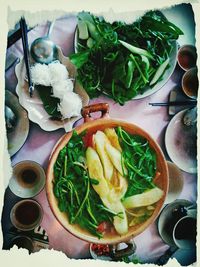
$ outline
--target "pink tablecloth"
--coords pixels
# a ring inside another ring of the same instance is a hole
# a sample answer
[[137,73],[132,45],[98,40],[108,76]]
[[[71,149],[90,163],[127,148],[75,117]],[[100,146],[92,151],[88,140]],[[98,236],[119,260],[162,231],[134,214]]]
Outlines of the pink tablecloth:
[[[167,159],[169,159],[165,151],[164,144],[164,140],[165,130],[170,120],[167,108],[163,107],[152,107],[147,104],[150,102],[162,102],[167,101],[170,90],[175,86],[180,83],[180,78],[182,73],[177,66],[174,74],[161,90],[154,94],[141,100],[133,101],[128,102],[125,106],[121,106],[115,103],[111,100],[104,97],[92,100],[91,103],[102,102],[107,102],[110,106],[110,117],[127,121],[138,125],[145,129],[162,147]],[[41,203],[44,210],[44,217],[42,223],[48,234],[50,243],[50,248],[64,252],[68,257],[79,258],[84,258],[89,256],[89,244],[76,238],[65,230],[58,222],[53,215],[49,207],[44,189],[36,198]],[[12,159],[12,165],[20,161],[29,159],[38,162],[46,169],[48,163],[48,159],[52,149],[59,138],[65,133],[63,129],[52,132],[46,132],[40,129],[38,125],[31,123],[30,131],[25,144],[20,150]],[[151,262],[155,260],[163,254],[168,249],[168,245],[164,243],[158,234],[156,223],[154,223],[140,235],[135,238],[137,249],[136,254],[145,261]],[[64,55],[69,55],[73,50],[73,43],[74,33],[77,21],[74,16],[62,18],[56,21],[51,38],[54,42],[62,48]],[[194,44],[194,24],[191,11],[183,6],[180,6],[166,11],[166,13],[173,22],[182,28],[185,34],[179,41],[180,45],[187,43]],[[196,201],[196,175],[194,175],[183,172],[184,182],[184,186],[182,192],[179,197],[193,201]],[[13,67],[6,74],[6,88],[14,92],[17,83]],[[29,34],[29,44],[37,37],[45,34],[47,30],[47,25],[45,24],[34,28]],[[11,51],[19,57],[22,57],[22,50],[21,39],[8,49],[8,56]],[[77,122],[79,125],[82,121]]]

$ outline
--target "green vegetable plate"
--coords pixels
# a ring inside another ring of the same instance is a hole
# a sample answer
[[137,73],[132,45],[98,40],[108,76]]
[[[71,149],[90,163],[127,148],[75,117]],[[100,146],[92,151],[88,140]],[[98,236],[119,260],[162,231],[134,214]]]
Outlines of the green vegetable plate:
[[77,78],[91,98],[97,97],[102,94],[106,95],[121,105],[124,105],[127,101],[144,98],[158,91],[168,80],[172,74],[176,66],[178,49],[177,40],[183,33],[177,26],[172,23],[159,11],[150,11],[131,24],[127,24],[121,21],[116,21],[112,23],[106,22],[104,18],[95,16],[87,12],[82,12],[78,14],[78,22],[74,40],[75,53],[70,55],[70,59],[76,67],[78,74]]

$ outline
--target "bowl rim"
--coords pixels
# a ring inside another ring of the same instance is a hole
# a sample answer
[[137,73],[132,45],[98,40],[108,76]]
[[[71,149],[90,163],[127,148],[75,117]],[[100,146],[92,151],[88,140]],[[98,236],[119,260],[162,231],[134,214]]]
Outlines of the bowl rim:
[[140,127],[134,124],[120,120],[117,120],[109,118],[102,118],[93,121],[87,122],[75,128],[78,134],[88,129],[98,127],[105,129],[110,124],[115,124],[126,128],[130,128],[137,132],[135,133],[142,132],[141,136],[143,136],[150,141],[151,145],[160,159],[160,168],[162,165],[163,172],[163,176],[162,181],[164,181],[162,189],[164,193],[162,198],[158,201],[155,209],[153,214],[143,223],[133,232],[129,230],[127,234],[121,236],[116,234],[113,239],[105,238],[97,239],[99,238],[90,234],[85,234],[86,230],[80,231],[76,230],[73,224],[70,225],[68,221],[67,224],[63,223],[63,218],[60,218],[59,213],[61,213],[58,208],[54,206],[54,202],[57,200],[53,193],[53,187],[52,183],[53,177],[53,165],[58,155],[60,150],[63,146],[67,144],[72,135],[72,131],[63,135],[60,140],[53,149],[53,151],[49,159],[49,163],[47,168],[46,177],[46,193],[50,208],[52,212],[57,220],[63,227],[66,230],[78,238],[91,243],[102,244],[115,244],[121,242],[127,241],[143,232],[146,228],[156,220],[160,213],[164,204],[167,195],[169,184],[169,175],[166,161],[163,153],[160,147],[156,141],[151,137],[152,136]]
[[[196,74],[195,77],[197,75],[198,71],[197,66],[195,66],[187,70],[186,71],[183,75],[181,80],[181,84],[182,90],[186,96],[190,98],[191,99],[197,99],[198,96],[188,94],[187,90],[185,86],[185,79],[187,79],[187,77],[193,75],[194,73]],[[198,80],[198,75],[197,78]]]

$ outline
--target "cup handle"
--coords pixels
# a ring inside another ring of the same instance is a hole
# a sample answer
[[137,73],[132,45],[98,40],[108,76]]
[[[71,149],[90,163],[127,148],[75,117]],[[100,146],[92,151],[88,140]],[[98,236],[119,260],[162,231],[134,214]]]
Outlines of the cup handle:
[[196,218],[197,214],[197,210],[196,206],[190,206],[192,207],[188,207],[187,212],[187,216],[189,216],[193,218]]
[[118,249],[118,248],[121,243],[118,244],[113,246],[112,248],[112,252],[111,254],[113,255],[111,255],[113,259],[118,260],[116,259],[121,259],[123,257],[132,255],[136,250],[136,245],[134,241],[132,240],[131,240],[124,243],[128,246],[122,249]]

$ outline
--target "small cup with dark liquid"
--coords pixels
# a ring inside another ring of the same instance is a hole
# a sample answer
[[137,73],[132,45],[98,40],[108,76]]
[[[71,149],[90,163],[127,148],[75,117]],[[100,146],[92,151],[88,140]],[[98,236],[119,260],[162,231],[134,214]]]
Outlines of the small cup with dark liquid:
[[186,71],[196,66],[197,56],[196,47],[192,45],[184,45],[179,49],[177,59],[179,65],[182,69]]
[[25,199],[27,200],[22,200],[16,203],[13,207],[10,214],[10,218],[13,225],[18,229],[24,231],[28,231],[33,229],[38,226],[41,222],[43,216],[43,212],[42,208],[38,202],[34,200],[30,199]]
[[10,178],[9,186],[12,192],[16,195],[22,198],[29,198],[33,197],[39,193],[41,191],[45,184],[45,173],[41,165],[33,161],[27,160],[26,161],[22,161],[16,164],[13,168],[13,175],[11,179]]
[[197,68],[195,67],[194,67],[185,72],[185,73],[182,78],[182,88],[185,94],[189,97],[193,99],[197,99],[199,83],[198,78],[197,72]]

